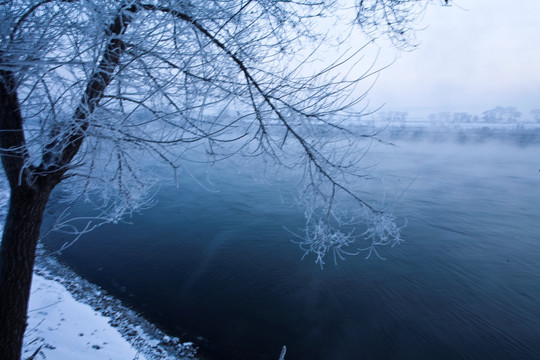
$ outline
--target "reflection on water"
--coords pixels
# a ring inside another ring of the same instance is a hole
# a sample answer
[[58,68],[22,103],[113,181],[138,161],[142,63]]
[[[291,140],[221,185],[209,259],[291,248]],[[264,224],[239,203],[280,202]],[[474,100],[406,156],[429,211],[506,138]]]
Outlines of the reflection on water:
[[[210,192],[186,179],[178,189],[171,184],[161,188],[156,207],[133,219],[134,225],[107,226],[92,232],[62,254],[61,259],[90,280],[108,289],[174,335],[190,334],[208,339],[212,345],[208,349],[210,359],[278,359],[282,345],[288,346],[287,359],[481,359],[534,359],[540,351],[540,204],[540,163],[538,147],[516,147],[499,143],[459,144],[401,143],[398,147],[375,147],[368,156],[365,164],[380,163],[375,172],[381,179],[372,182],[366,192],[383,189],[388,200],[396,197],[412,182],[396,210],[398,216],[408,217],[408,226],[402,234],[406,242],[394,249],[385,249],[386,261],[354,257],[321,270],[310,258],[300,261],[302,255],[283,226],[294,229],[303,224],[302,211],[282,201],[294,186],[296,180],[284,178],[271,184],[253,178],[250,169],[239,170],[224,164],[210,170],[214,191]],[[56,234],[47,240],[49,246],[54,247],[66,240]]]

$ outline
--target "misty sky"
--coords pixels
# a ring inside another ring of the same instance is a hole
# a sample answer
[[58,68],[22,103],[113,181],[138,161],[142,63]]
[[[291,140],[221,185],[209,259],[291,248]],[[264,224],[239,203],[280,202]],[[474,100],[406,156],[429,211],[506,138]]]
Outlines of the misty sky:
[[421,46],[411,52],[402,52],[397,60],[390,68],[383,71],[369,96],[371,105],[376,106],[385,103],[384,110],[407,110],[412,114],[423,114],[438,111],[463,111],[478,113],[496,106],[516,106],[524,115],[534,108],[540,108],[540,0],[509,1],[505,0],[456,0],[451,7],[430,6],[427,13],[419,23],[419,27],[426,28],[417,34]]

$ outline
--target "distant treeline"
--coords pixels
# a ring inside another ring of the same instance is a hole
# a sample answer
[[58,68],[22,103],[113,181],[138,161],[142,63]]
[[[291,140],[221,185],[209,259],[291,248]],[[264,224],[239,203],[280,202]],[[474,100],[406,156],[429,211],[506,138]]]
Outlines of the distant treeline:
[[484,142],[490,140],[497,140],[516,143],[521,145],[540,144],[540,127],[530,128],[521,125],[513,128],[484,126],[480,127],[456,128],[443,126],[435,127],[409,126],[402,125],[400,126],[390,126],[382,131],[381,136],[392,140],[400,139],[415,140],[450,141],[455,141],[463,143],[472,142]]
[[523,145],[540,144],[540,109],[533,110],[528,118],[523,119],[522,114],[513,107],[497,107],[484,112],[480,115],[476,115],[460,112],[453,113],[449,112],[443,112],[432,114],[425,118],[410,118],[406,112],[393,112],[379,113],[374,117],[359,124],[363,132],[380,132],[380,138],[391,140],[401,139],[414,140],[455,141],[463,143],[470,142],[483,142],[489,140],[498,140]]

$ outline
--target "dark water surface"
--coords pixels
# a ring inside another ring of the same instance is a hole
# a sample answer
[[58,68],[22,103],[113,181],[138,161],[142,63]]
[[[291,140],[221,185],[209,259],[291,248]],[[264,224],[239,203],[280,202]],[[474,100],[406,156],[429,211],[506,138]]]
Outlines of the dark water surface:
[[[396,215],[407,218],[408,225],[403,232],[405,242],[396,248],[384,250],[385,262],[376,258],[351,257],[335,266],[331,263],[322,271],[312,258],[301,259],[302,254],[282,226],[294,229],[303,225],[302,211],[287,203],[294,181],[285,177],[271,184],[260,180],[257,167],[240,169],[224,164],[210,170],[210,192],[186,177],[178,189],[172,184],[165,184],[157,196],[158,205],[133,219],[134,225],[105,226],[87,235],[63,253],[60,259],[79,273],[122,299],[173,335],[190,334],[208,339],[211,345],[207,350],[209,359],[237,360],[278,359],[281,347],[288,345],[287,360],[358,359],[538,359],[540,353],[540,147],[516,147],[499,143],[467,144],[438,143],[402,143],[398,148],[373,148],[366,160],[367,164],[381,161],[375,173],[383,179],[372,182],[366,190],[385,190],[390,200],[413,181],[396,210]],[[48,247],[57,248],[66,238],[56,233],[47,239]],[[194,171],[195,176],[205,177],[203,169]]]

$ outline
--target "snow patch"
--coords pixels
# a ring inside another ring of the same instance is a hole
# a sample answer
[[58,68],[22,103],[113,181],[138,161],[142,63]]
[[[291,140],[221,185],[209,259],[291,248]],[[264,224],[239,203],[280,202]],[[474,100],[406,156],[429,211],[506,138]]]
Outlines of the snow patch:
[[88,305],[77,302],[64,286],[53,280],[36,273],[33,277],[32,287],[28,313],[28,324],[24,339],[23,358],[28,358],[37,353],[34,359],[55,359],[62,360],[66,359],[93,360],[101,359],[118,360],[134,359],[143,360],[148,359],[122,337],[118,330],[109,325],[109,319],[96,312]]
[[[39,248],[34,275],[38,285],[33,284],[28,316],[37,318],[29,323],[25,336],[24,359],[36,352],[43,353],[43,358],[65,360],[74,358],[104,360],[112,359],[139,360],[191,360],[196,359],[196,349],[192,343],[182,343],[179,338],[169,337],[134,311],[126,307],[118,300],[99,287],[81,278],[71,270],[57,261],[54,257],[46,255],[44,250]],[[77,313],[71,313],[72,303],[78,304]],[[33,297],[39,302],[36,306],[32,306]],[[46,356],[49,351],[53,351],[53,356]],[[56,286],[43,285],[44,281]],[[73,356],[72,349],[77,352],[77,356]]]

